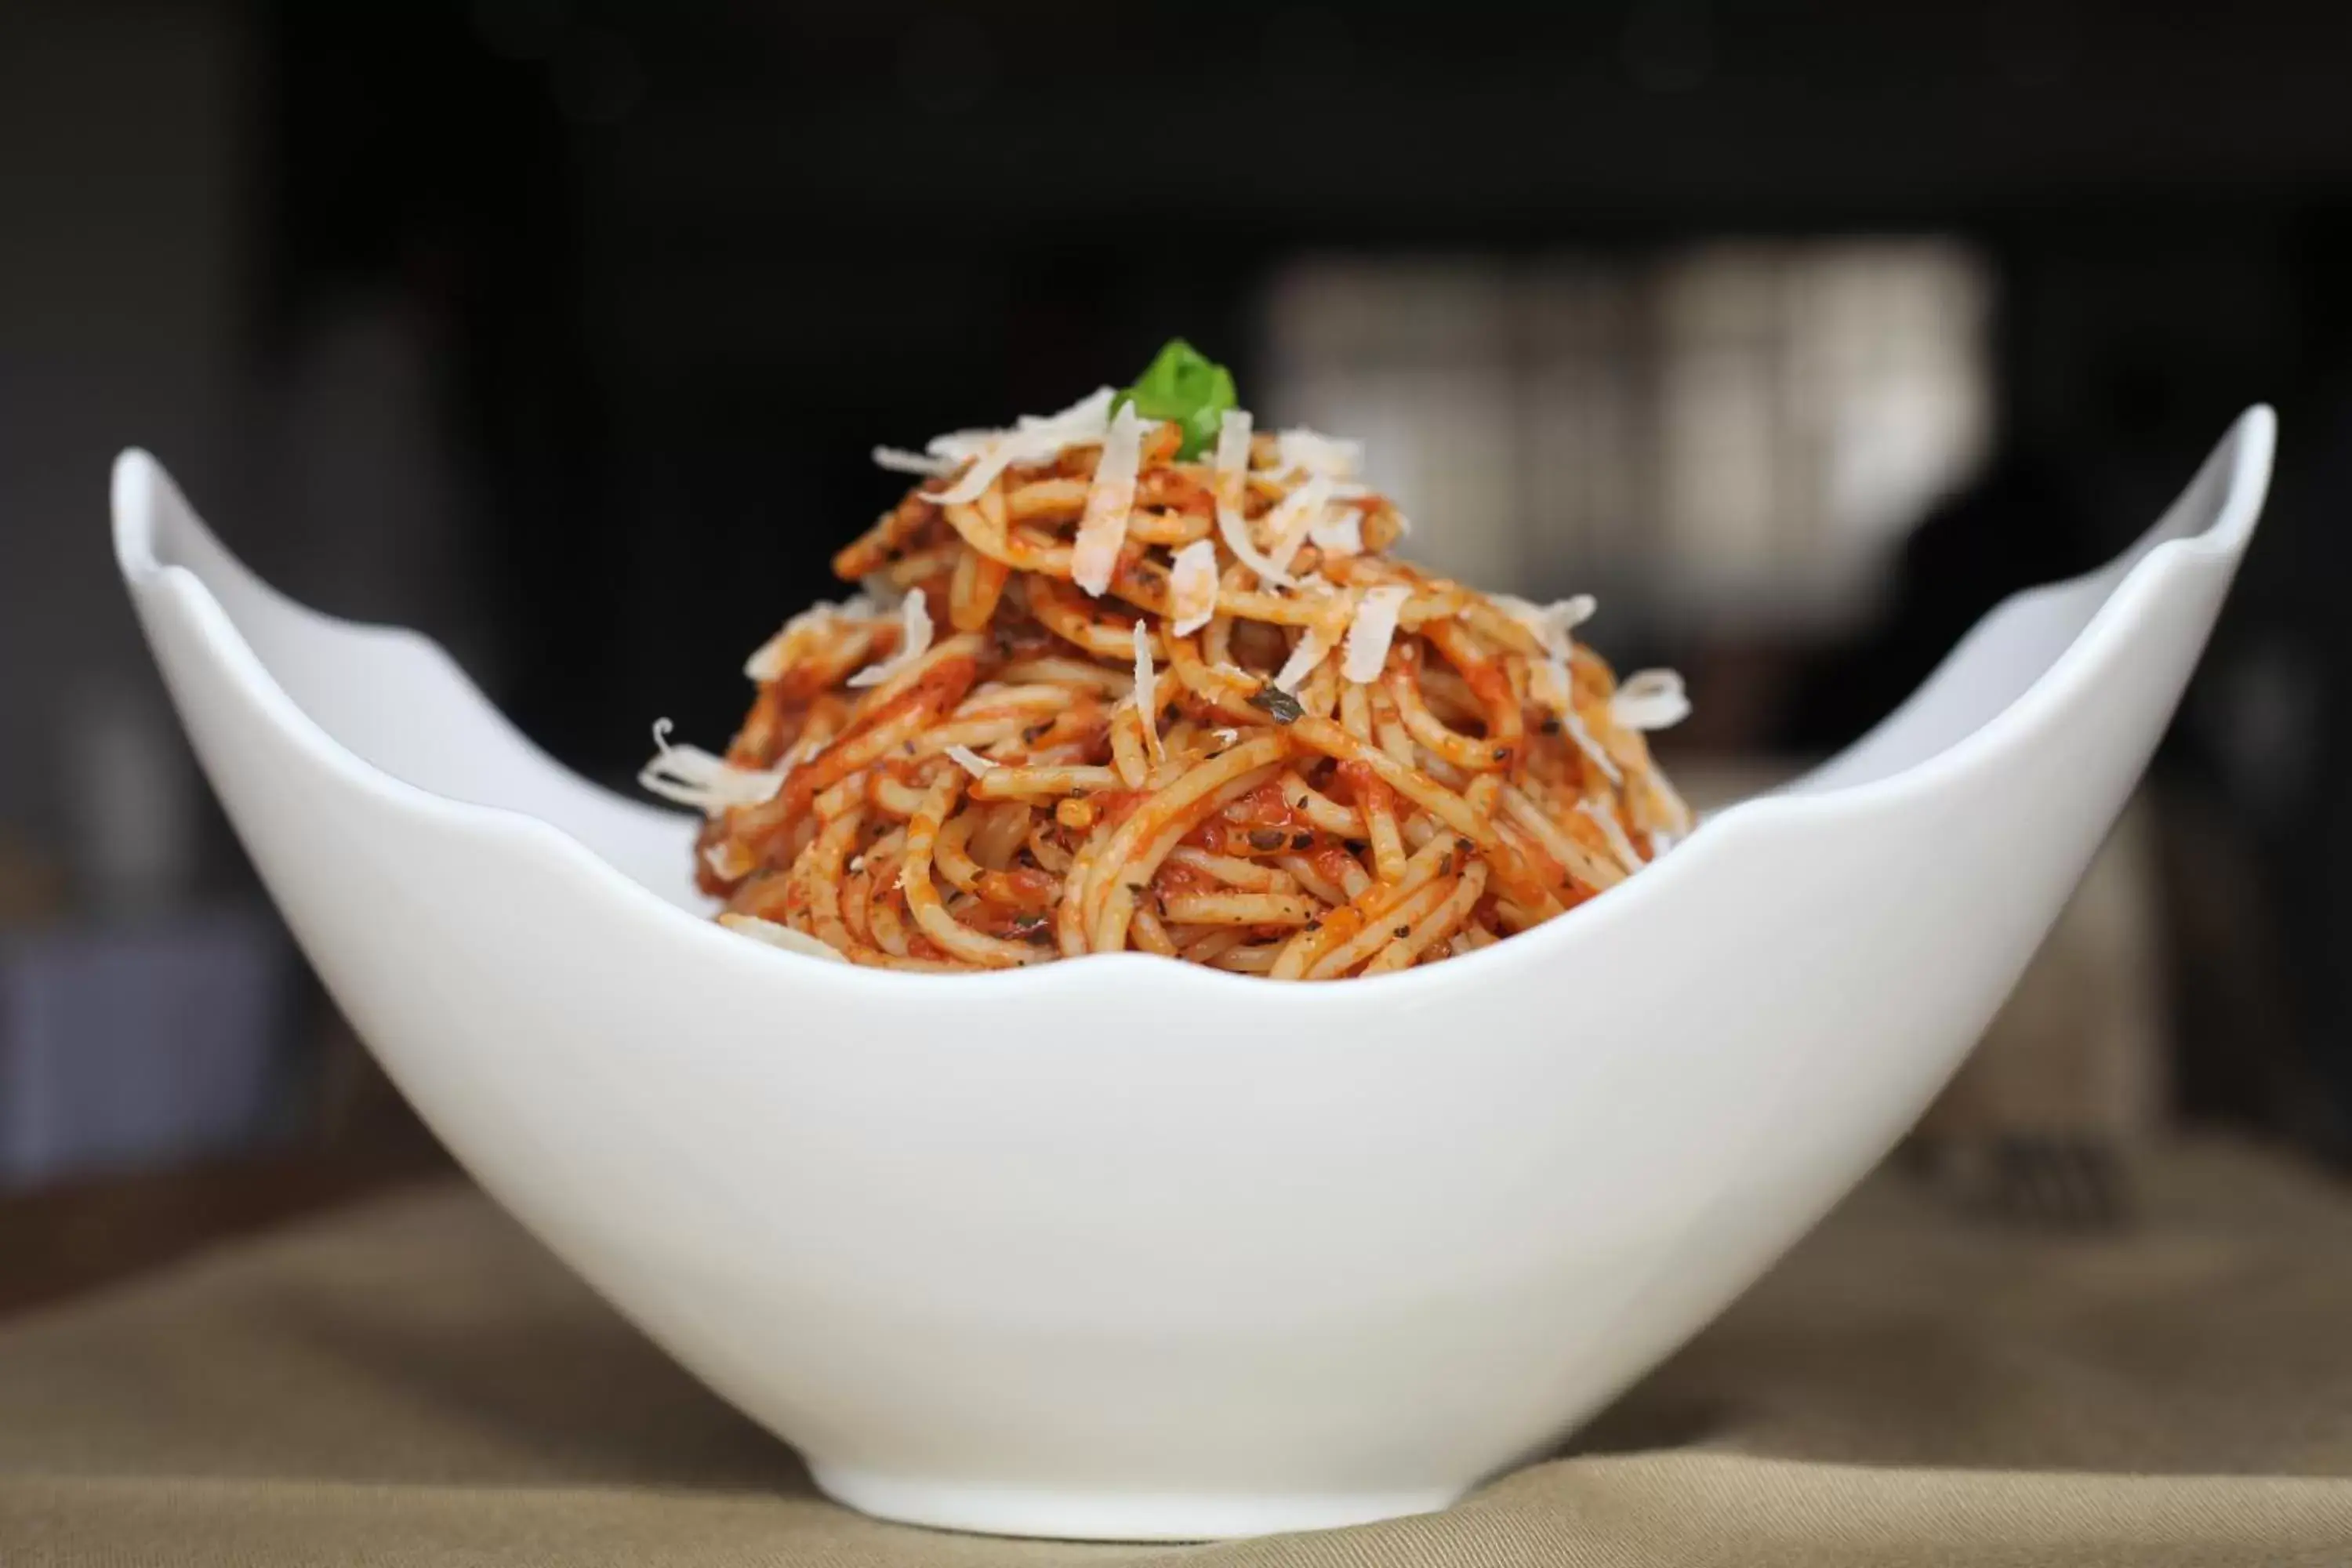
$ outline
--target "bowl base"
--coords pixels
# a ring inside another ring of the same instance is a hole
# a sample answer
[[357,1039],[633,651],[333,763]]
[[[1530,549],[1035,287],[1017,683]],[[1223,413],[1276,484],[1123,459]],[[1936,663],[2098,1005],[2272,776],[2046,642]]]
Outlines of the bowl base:
[[896,1521],[984,1534],[1091,1541],[1194,1542],[1339,1527],[1438,1510],[1454,1502],[1467,1488],[1447,1487],[1379,1492],[1223,1492],[1058,1490],[899,1477],[810,1461],[814,1483],[828,1496],[864,1513]]

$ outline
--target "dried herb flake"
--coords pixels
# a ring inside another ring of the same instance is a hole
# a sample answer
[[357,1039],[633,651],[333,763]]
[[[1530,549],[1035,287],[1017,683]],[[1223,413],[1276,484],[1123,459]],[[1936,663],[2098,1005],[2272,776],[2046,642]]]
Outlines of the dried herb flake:
[[1245,700],[1248,705],[1265,712],[1278,724],[1288,725],[1304,716],[1304,710],[1296,697],[1267,681],[1261,684],[1257,691]]

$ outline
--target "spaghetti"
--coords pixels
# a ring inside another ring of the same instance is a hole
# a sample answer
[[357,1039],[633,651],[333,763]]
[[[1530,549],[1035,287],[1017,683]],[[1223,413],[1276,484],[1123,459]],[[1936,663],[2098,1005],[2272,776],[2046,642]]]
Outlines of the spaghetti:
[[698,869],[730,928],[776,944],[897,970],[967,972],[1132,949],[1248,973],[1302,980],[1387,973],[1474,950],[1555,916],[1633,875],[1689,829],[1689,813],[1651,759],[1644,734],[1687,710],[1677,677],[1647,670],[1624,682],[1572,635],[1591,600],[1540,606],[1429,575],[1389,552],[1407,525],[1391,502],[1360,481],[1355,447],[1306,432],[1255,433],[1222,379],[1224,407],[1180,406],[1165,385],[1207,363],[1176,343],[1128,395],[1104,390],[1055,416],[939,437],[921,454],[878,449],[877,460],[924,479],[833,563],[861,594],[796,616],[746,666],[759,693],[725,757],[668,743],[664,724],[644,784],[706,814]]

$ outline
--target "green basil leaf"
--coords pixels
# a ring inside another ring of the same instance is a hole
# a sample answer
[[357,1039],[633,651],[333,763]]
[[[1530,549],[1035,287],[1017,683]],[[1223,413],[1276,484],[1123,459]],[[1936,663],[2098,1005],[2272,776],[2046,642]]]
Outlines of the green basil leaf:
[[1113,409],[1131,404],[1144,418],[1179,423],[1184,434],[1178,456],[1186,461],[1197,458],[1214,446],[1224,413],[1238,406],[1236,386],[1229,369],[1207,359],[1181,338],[1167,342],[1135,383],[1117,395]]

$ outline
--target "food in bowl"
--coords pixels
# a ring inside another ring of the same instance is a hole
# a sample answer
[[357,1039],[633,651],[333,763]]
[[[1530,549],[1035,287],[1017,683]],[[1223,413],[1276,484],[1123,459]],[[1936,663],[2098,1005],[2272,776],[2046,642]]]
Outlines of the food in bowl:
[[1623,681],[1573,634],[1595,607],[1588,595],[1541,605],[1433,576],[1391,552],[1409,526],[1394,504],[1362,480],[1357,445],[1302,430],[1255,432],[1227,373],[1178,341],[1124,392],[1106,387],[1056,415],[934,438],[921,454],[877,448],[877,461],[922,480],[833,563],[856,595],[797,614],[749,658],[758,695],[724,757],[657,739],[643,785],[706,814],[698,875],[732,930],[807,953],[896,970],[973,972],[1131,949],[1280,980],[1380,974],[1471,951],[1548,921],[1637,873],[1689,829],[1689,813],[1651,756],[1645,736],[1688,711],[1679,677],[1648,669]]

